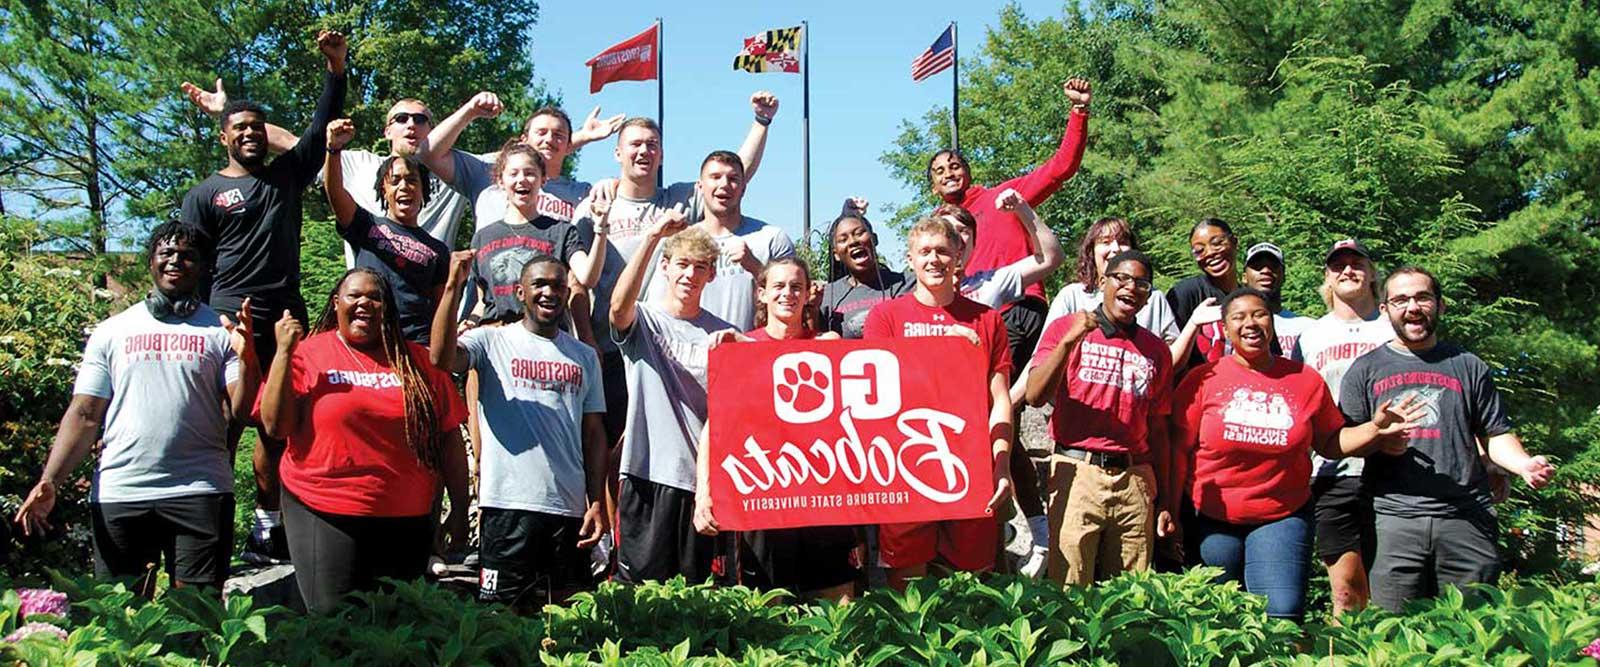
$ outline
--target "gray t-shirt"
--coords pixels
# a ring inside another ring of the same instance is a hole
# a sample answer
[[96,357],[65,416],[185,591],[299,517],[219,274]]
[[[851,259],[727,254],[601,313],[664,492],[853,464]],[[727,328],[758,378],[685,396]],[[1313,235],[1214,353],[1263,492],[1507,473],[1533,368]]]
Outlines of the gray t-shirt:
[[[701,201],[693,182],[680,182],[657,190],[650,199],[636,199],[618,195],[613,202],[608,220],[610,228],[607,238],[608,246],[600,280],[592,295],[592,331],[602,353],[614,351],[618,348],[610,335],[609,314],[610,299],[619,278],[629,259],[645,238],[645,234],[663,212],[681,204],[688,212],[688,220],[692,223],[699,219],[701,212]],[[592,239],[594,221],[586,203],[580,204],[575,213],[577,226],[582,239]],[[648,287],[655,268],[654,263],[647,268],[644,286]]]
[[[1144,307],[1136,314],[1135,321],[1142,327],[1158,335],[1164,342],[1169,344],[1177,339],[1180,331],[1167,299],[1161,290],[1153,288]],[[1090,290],[1080,282],[1073,282],[1066,285],[1051,302],[1045,321],[1044,328],[1048,328],[1052,322],[1071,313],[1090,311],[1103,304],[1103,297],[1098,290]]]
[[993,309],[998,309],[1021,298],[1024,292],[1024,288],[1021,271],[1013,264],[995,269],[985,270],[963,277],[959,287],[961,295]]
[[227,385],[239,379],[239,361],[229,345],[229,335],[216,312],[204,304],[187,320],[167,322],[154,318],[142,301],[99,324],[90,336],[72,392],[109,400],[102,437],[102,449],[91,496],[94,502],[128,502],[157,500],[195,495],[233,492],[233,479],[223,404],[227,399]]
[[[740,225],[734,232],[713,236],[721,251],[716,266],[715,278],[705,286],[701,296],[701,306],[718,317],[733,324],[740,332],[754,328],[755,281],[757,277],[732,260],[730,246],[734,239],[743,239],[749,254],[762,266],[770,260],[793,256],[796,251],[789,236],[780,228],[750,217],[742,217]],[[657,271],[645,286],[645,301],[653,303],[658,302],[668,288],[664,275]],[[661,251],[658,246],[652,265],[660,265]]]
[[502,326],[477,328],[464,333],[458,343],[466,352],[468,364],[479,373],[478,411],[482,418],[480,504],[485,507],[531,511],[581,518],[587,506],[583,435],[584,414],[605,412],[604,392],[597,352],[565,332],[558,332],[554,339],[543,338],[519,322]]
[[1488,367],[1480,358],[1454,345],[1442,344],[1418,355],[1386,343],[1355,360],[1342,380],[1340,406],[1350,424],[1367,423],[1382,402],[1416,396],[1426,414],[1409,434],[1409,448],[1399,457],[1376,452],[1368,457],[1364,473],[1372,488],[1375,512],[1408,518],[1453,517],[1493,512],[1487,473],[1477,442],[1511,431]]
[[[429,197],[418,214],[418,226],[447,246],[453,248],[461,219],[471,199],[456,187],[430,174],[428,181]],[[387,216],[382,207],[381,195],[376,187],[379,167],[388,156],[361,150],[346,150],[339,152],[345,189],[361,208],[379,218]],[[480,164],[477,157],[454,149],[450,154],[458,173],[468,164]],[[348,242],[345,246],[345,260],[347,268],[354,267],[355,254]],[[317,177],[320,184],[322,177],[320,170]]]
[[[1329,314],[1311,322],[1299,335],[1293,348],[1289,350],[1290,358],[1304,363],[1323,377],[1336,403],[1342,401],[1342,379],[1356,359],[1394,338],[1393,329],[1388,320],[1375,312],[1371,320],[1344,320]],[[1326,459],[1313,452],[1313,476],[1361,476],[1366,458],[1351,457],[1335,460]]]
[[[467,160],[456,160],[456,185],[474,205],[474,215],[479,227],[505,219],[507,203],[504,191],[496,184],[492,169],[500,153],[493,152],[477,155],[466,154]],[[573,221],[576,206],[590,192],[591,184],[562,177],[546,180],[542,187],[536,206],[538,215],[566,222]]]
[[881,289],[861,284],[848,274],[825,285],[820,312],[822,329],[839,333],[843,339],[862,339],[868,313],[877,304],[891,300],[912,290],[916,283],[904,274],[880,265],[879,274]]
[[686,491],[695,491],[698,439],[707,415],[706,378],[710,333],[733,326],[704,310],[692,320],[675,319],[650,304],[640,303],[633,326],[616,341],[625,359],[629,399],[621,466],[621,473]]

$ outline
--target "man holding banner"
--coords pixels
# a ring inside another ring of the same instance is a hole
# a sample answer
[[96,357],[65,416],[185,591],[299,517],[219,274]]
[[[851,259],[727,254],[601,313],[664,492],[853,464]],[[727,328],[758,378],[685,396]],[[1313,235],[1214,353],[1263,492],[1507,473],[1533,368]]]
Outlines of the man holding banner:
[[908,578],[926,575],[928,564],[939,556],[958,571],[987,571],[994,566],[999,539],[999,527],[992,512],[1011,498],[1010,463],[1013,427],[1011,403],[1008,390],[1011,361],[1004,324],[998,312],[959,295],[957,283],[962,243],[954,227],[941,219],[924,219],[912,227],[907,238],[909,261],[918,281],[913,292],[874,307],[867,317],[864,339],[906,338],[953,335],[965,337],[984,352],[988,397],[988,422],[993,468],[994,492],[988,505],[989,516],[968,519],[905,523],[885,523],[879,526],[880,558],[891,586],[903,590]]

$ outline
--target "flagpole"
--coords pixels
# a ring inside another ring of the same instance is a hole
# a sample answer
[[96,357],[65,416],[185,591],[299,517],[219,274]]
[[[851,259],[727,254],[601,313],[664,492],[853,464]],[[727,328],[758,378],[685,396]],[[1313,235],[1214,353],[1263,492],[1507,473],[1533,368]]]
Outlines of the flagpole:
[[[655,20],[656,28],[656,77],[658,88],[658,94],[657,98],[658,108],[656,119],[658,127],[662,128],[661,135],[661,141],[664,145],[664,90],[663,67],[663,20],[659,17]],[[658,168],[657,179],[657,188],[664,188],[664,171]]]
[[959,54],[957,28],[957,22],[951,21],[950,26],[952,41],[952,93],[951,116],[951,142],[952,148],[959,152],[960,147],[959,138]]
[[802,240],[809,247],[811,227],[811,209],[809,143],[809,49],[810,39],[807,21],[802,21],[801,35],[802,47],[803,104],[802,109],[802,158],[803,168],[802,195],[803,199],[802,212]]

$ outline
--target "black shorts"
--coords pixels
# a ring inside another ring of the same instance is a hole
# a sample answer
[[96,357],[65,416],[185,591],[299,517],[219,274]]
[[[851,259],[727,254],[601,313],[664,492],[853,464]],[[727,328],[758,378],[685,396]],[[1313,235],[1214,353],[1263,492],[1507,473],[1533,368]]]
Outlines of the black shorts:
[[712,574],[713,561],[716,554],[716,540],[699,534],[693,528],[694,493],[624,474],[618,499],[617,552],[618,556],[616,576],[619,581],[635,583],[651,580],[664,580],[681,574],[692,584],[701,583]]
[[1034,350],[1037,345],[1043,330],[1048,308],[1047,304],[1034,297],[1025,297],[1013,304],[1001,314],[1006,327],[1012,365],[1009,381],[1014,382],[1022,370],[1027,367]]
[[153,567],[164,559],[166,570],[171,578],[189,585],[220,587],[227,579],[233,543],[234,497],[231,493],[195,495],[148,501],[91,503],[95,574],[102,578],[139,577],[154,571]]
[[1312,490],[1315,514],[1316,548],[1317,556],[1326,563],[1330,563],[1346,553],[1359,552],[1366,566],[1371,566],[1375,544],[1372,501],[1360,476],[1320,476],[1313,479]]
[[479,600],[515,604],[524,601],[543,601],[543,593],[569,591],[592,584],[588,551],[577,547],[582,520],[578,518],[524,510],[480,507],[480,561]]
[[608,447],[616,447],[620,442],[624,431],[629,400],[626,378],[626,362],[620,351],[614,350],[600,356],[602,380],[605,395],[606,411],[603,418]]
[[739,583],[752,588],[765,589],[782,588],[799,595],[854,582],[860,575],[859,568],[851,561],[852,552],[858,542],[856,528],[852,526],[822,526],[815,527],[741,532],[739,559]]

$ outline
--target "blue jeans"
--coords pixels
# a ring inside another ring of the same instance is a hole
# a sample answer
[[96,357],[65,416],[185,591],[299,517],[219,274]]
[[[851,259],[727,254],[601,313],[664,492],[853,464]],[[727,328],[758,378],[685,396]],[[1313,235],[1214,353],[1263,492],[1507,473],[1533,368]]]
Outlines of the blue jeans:
[[1191,533],[1189,543],[1205,565],[1221,567],[1224,571],[1217,581],[1241,581],[1247,592],[1267,597],[1267,616],[1300,621],[1304,616],[1312,534],[1312,503],[1308,504],[1289,516],[1263,524],[1234,524],[1213,519],[1196,513],[1187,525]]

